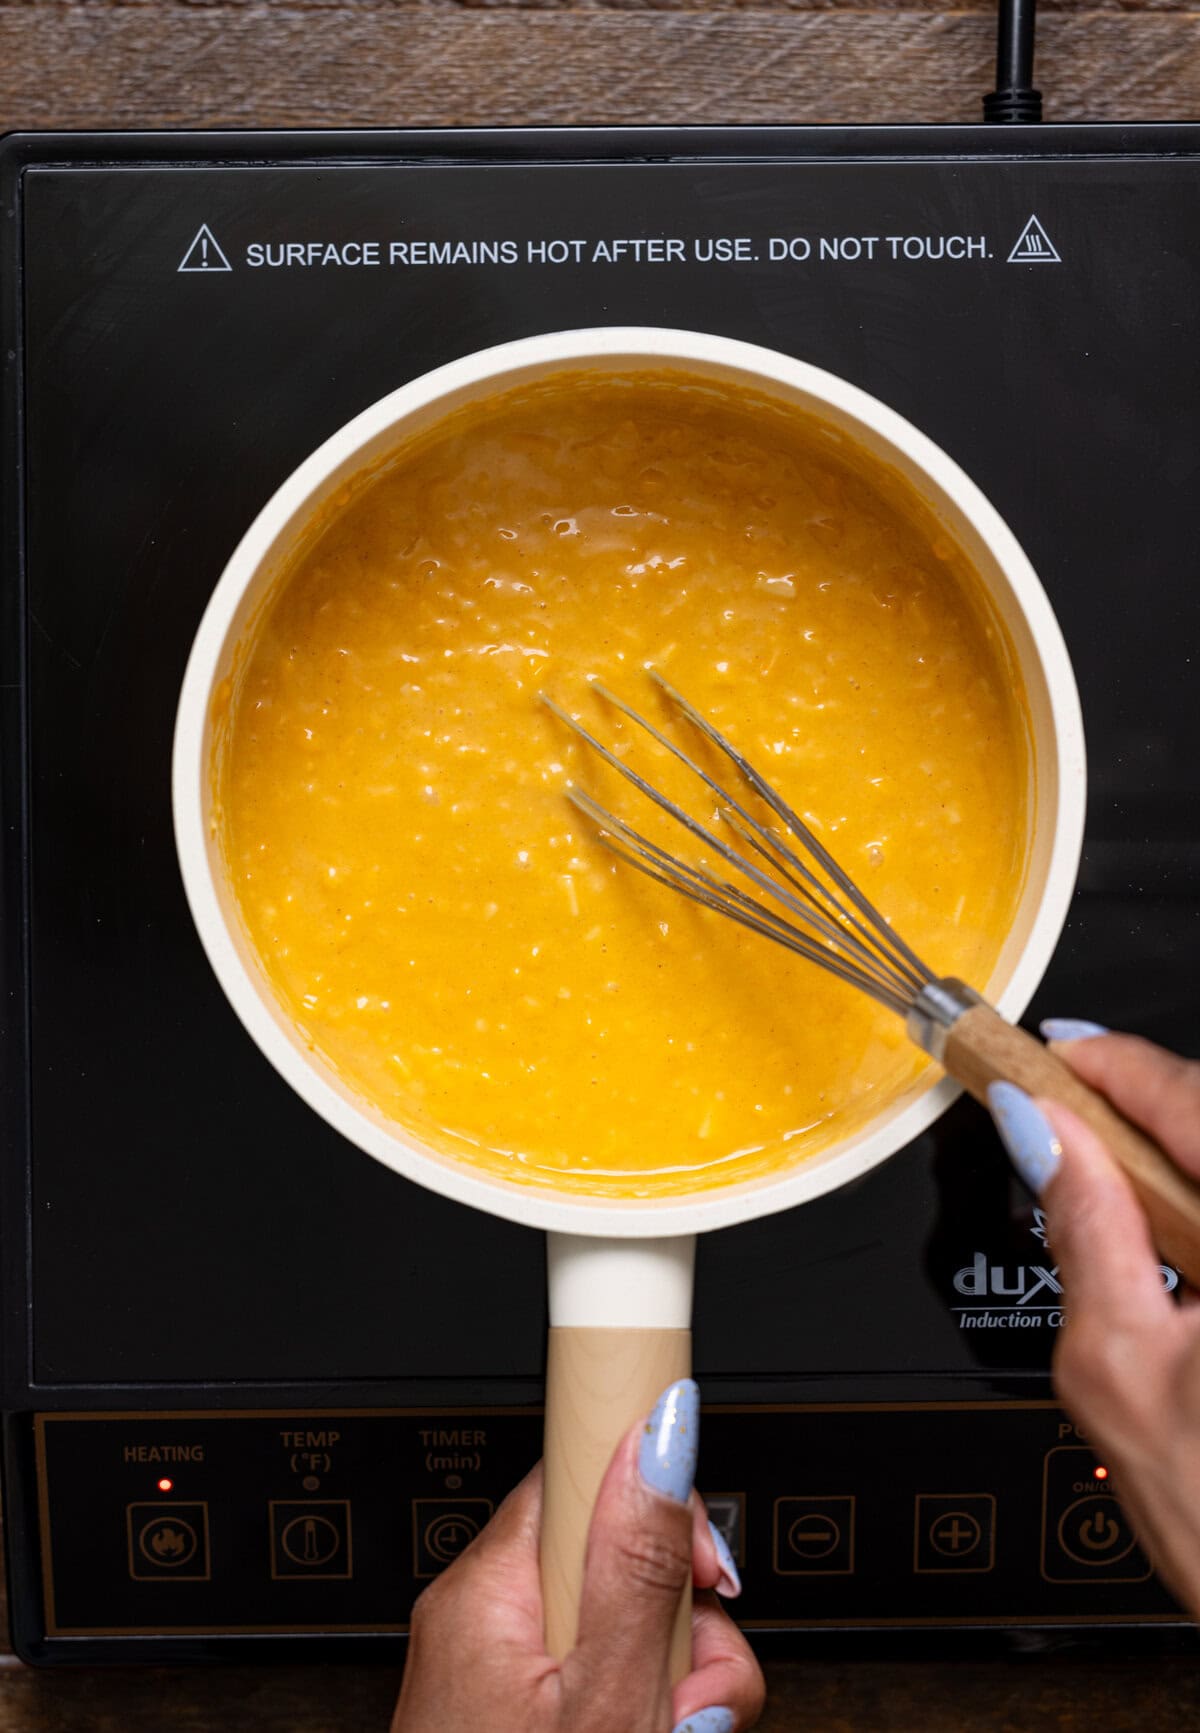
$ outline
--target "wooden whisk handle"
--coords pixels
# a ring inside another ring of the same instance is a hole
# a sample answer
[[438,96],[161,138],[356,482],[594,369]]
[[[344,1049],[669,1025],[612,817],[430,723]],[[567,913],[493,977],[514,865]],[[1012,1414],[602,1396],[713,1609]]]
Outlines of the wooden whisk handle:
[[1120,1114],[1037,1039],[1008,1023],[991,1006],[981,1003],[962,1013],[947,1031],[942,1064],[975,1097],[986,1104],[988,1085],[995,1081],[1010,1081],[1031,1095],[1064,1104],[1095,1131],[1133,1185],[1162,1257],[1180,1269],[1191,1284],[1200,1287],[1200,1185],[1183,1173],[1153,1141]]

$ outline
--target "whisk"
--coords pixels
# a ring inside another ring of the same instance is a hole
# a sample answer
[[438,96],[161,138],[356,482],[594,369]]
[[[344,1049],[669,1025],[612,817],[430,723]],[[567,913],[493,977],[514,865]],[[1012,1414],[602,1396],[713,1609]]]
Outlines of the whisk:
[[[1195,1283],[1200,1282],[1200,1186],[1176,1168],[1155,1144],[1084,1083],[1039,1040],[1009,1023],[974,989],[955,977],[939,976],[919,958],[783,797],[713,724],[656,671],[648,675],[679,720],[707,742],[725,768],[716,775],[617,694],[595,681],[592,690],[691,772],[716,803],[712,821],[703,822],[669,797],[543,692],[540,699],[572,733],[702,849],[698,861],[676,855],[572,783],[567,796],[614,855],[650,878],[831,973],[902,1017],[911,1040],[986,1105],[989,1084],[1003,1080],[1069,1107],[1096,1131],[1131,1180],[1163,1255]],[[722,862],[738,879],[723,876],[710,862]],[[755,816],[765,808],[775,823]]]

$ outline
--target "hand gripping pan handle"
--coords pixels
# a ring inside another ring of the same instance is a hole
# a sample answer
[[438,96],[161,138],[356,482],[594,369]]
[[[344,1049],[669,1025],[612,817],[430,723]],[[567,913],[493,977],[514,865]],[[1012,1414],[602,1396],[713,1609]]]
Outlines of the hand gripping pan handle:
[[[665,1386],[690,1374],[694,1237],[624,1240],[553,1234],[548,1237],[550,1316],[545,1420],[544,1483],[541,1565],[548,1652],[562,1659],[576,1642],[588,1529],[597,1494],[615,1448],[631,1425],[648,1415]],[[681,1597],[669,1659],[673,1684],[691,1671],[691,1584]]]

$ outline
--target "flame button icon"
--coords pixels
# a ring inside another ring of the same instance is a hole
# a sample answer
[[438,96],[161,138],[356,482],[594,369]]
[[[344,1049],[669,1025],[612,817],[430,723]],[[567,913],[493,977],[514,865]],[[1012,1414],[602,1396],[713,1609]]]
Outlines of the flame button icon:
[[127,1522],[130,1576],[136,1581],[206,1581],[210,1574],[208,1544],[207,1505],[201,1502],[187,1503],[140,1503],[127,1506]]
[[150,1550],[160,1559],[171,1559],[183,1562],[195,1546],[195,1536],[190,1531],[185,1535],[184,1531],[171,1526],[160,1526],[148,1530]]

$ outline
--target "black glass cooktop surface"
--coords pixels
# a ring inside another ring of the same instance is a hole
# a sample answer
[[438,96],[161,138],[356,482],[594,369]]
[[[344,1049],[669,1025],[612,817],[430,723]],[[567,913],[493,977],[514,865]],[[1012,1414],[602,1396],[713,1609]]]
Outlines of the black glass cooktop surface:
[[[336,427],[405,380],[472,349],[539,331],[598,323],[691,326],[769,345],[847,377],[914,421],[953,455],[989,495],[1027,549],[1062,623],[1081,687],[1092,774],[1086,852],[1067,930],[1031,1013],[1083,1014],[1194,1051],[1197,1041],[1200,594],[1195,571],[1200,483],[1200,168],[1194,158],[1116,155],[1117,141],[1053,155],[936,155],[927,134],[838,161],[819,135],[772,134],[755,161],[729,136],[587,147],[436,140],[194,141],[170,163],[153,140],[11,153],[21,208],[6,280],[19,329],[6,358],[18,480],[10,478],[6,833],[10,968],[28,937],[28,1048],[8,1043],[10,1199],[31,1176],[26,1234],[10,1216],[9,1392],[53,1406],[56,1389],[471,1380],[535,1387],[544,1361],[541,1238],[422,1193],[343,1142],[287,1091],[236,1023],[205,963],[182,896],[169,816],[169,757],[177,693],[194,629],[227,556],[277,483]],[[992,1384],[1045,1370],[1062,1302],[1030,1202],[1012,1180],[985,1115],[963,1102],[931,1132],[860,1184],[797,1211],[710,1237],[699,1248],[695,1359],[701,1378],[776,1390],[835,1376]]]

